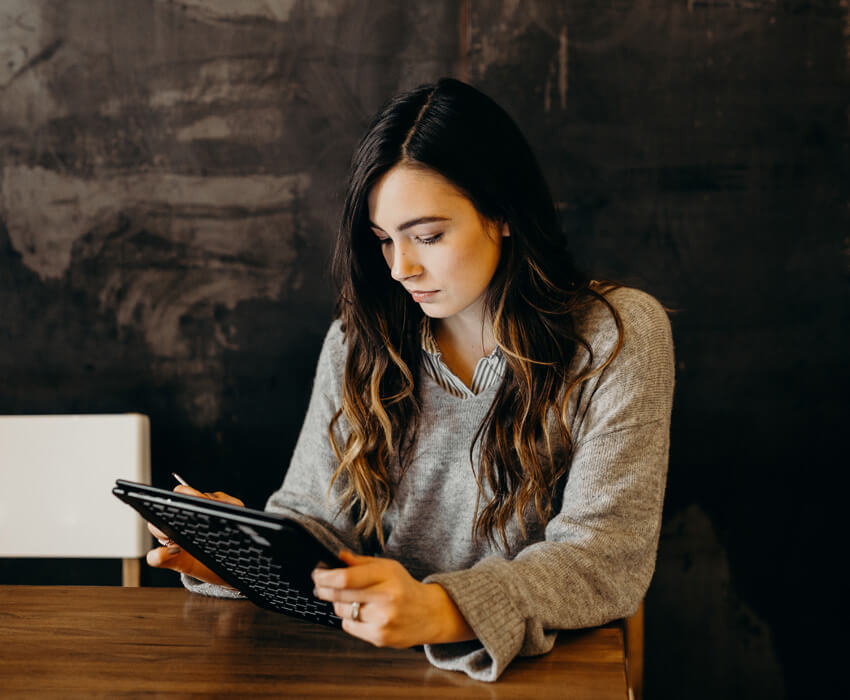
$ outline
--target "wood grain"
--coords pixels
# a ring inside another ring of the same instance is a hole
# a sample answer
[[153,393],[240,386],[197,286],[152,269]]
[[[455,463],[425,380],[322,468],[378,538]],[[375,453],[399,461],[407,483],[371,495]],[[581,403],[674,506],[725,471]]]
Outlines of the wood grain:
[[226,695],[313,698],[505,698],[621,700],[626,697],[623,633],[618,624],[591,630],[562,633],[553,652],[541,657],[517,659],[496,683],[479,683],[460,673],[439,670],[430,665],[421,651],[378,649],[338,631],[265,611],[248,602],[204,598],[179,589],[148,588],[0,586],[0,695],[4,697],[214,697]]

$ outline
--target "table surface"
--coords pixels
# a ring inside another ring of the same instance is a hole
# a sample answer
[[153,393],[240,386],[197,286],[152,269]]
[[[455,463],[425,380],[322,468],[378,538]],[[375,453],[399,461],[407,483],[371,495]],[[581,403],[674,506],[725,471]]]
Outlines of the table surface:
[[260,609],[250,602],[207,598],[176,588],[0,586],[0,696],[7,697],[177,697],[262,696],[345,699],[350,698],[505,698],[622,700],[627,697],[622,627],[616,623],[591,630],[561,632],[555,648],[548,655],[516,659],[496,683],[477,682],[460,673],[439,670],[429,664],[421,650],[378,649],[343,632]]

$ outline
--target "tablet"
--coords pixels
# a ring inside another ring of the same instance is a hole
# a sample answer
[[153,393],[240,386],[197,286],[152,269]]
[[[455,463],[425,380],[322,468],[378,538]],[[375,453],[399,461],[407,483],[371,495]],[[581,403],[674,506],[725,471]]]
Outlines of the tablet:
[[320,564],[331,568],[344,567],[344,563],[301,524],[287,517],[118,479],[112,493],[134,508],[141,516],[164,532],[176,543],[257,605],[277,612],[340,628],[342,620],[333,611],[333,605],[312,596],[313,584],[310,574]]

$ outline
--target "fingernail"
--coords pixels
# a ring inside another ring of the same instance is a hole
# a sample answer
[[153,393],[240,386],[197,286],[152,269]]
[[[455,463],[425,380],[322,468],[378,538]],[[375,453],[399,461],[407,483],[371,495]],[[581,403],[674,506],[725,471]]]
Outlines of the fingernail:
[[173,555],[180,553],[182,550],[180,546],[175,545],[168,547],[167,550],[166,550],[168,554]]

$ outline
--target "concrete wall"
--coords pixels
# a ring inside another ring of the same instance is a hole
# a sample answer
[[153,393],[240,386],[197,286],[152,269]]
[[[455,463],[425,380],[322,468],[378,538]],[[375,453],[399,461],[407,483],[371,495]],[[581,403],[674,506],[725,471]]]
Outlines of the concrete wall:
[[[846,2],[499,1],[101,0],[0,0],[0,413],[142,411],[152,418],[154,483],[168,484],[172,469],[205,488],[222,488],[258,507],[283,476],[308,398],[318,346],[331,316],[333,296],[326,269],[351,151],[369,116],[391,94],[445,74],[470,80],[505,106],[527,134],[549,178],[576,255],[598,276],[610,276],[642,287],[673,308],[678,370],[669,488],[658,568],[647,607],[647,689],[650,698],[804,697],[817,679],[805,670],[815,653],[803,636],[822,613],[818,554],[826,551],[820,488],[841,459],[837,438],[846,398],[848,231],[848,81],[850,26]],[[0,581],[64,579],[70,571],[0,559]]]

